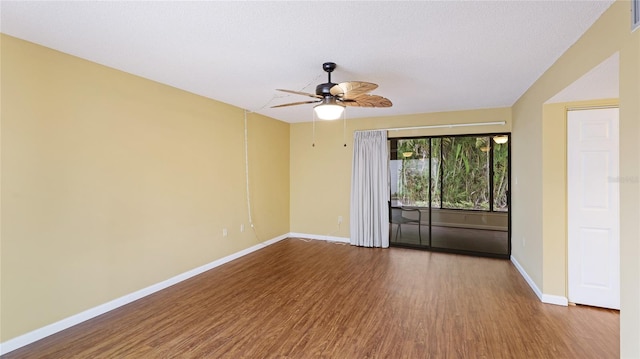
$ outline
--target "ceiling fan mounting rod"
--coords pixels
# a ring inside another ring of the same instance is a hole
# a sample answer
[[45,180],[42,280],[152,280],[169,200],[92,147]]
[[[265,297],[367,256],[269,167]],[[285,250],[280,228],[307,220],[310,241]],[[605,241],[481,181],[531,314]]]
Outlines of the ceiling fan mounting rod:
[[328,73],[328,83],[331,83],[331,74],[335,69],[337,65],[335,63],[331,62],[326,62],[324,63],[323,64],[323,70]]

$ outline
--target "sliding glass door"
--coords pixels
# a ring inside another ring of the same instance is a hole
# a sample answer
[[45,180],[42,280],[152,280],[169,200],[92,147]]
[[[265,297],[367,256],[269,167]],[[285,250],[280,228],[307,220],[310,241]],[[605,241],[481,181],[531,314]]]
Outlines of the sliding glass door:
[[391,148],[390,164],[391,178],[390,226],[392,230],[390,234],[390,241],[399,244],[419,246],[429,246],[430,241],[428,228],[429,218],[429,212],[424,210],[430,206],[432,186],[430,173],[433,167],[431,153],[431,139],[426,138],[418,139],[390,140]]
[[392,245],[477,254],[507,258],[510,254],[509,173],[509,153],[510,143],[508,134],[450,136],[390,139],[390,241]]

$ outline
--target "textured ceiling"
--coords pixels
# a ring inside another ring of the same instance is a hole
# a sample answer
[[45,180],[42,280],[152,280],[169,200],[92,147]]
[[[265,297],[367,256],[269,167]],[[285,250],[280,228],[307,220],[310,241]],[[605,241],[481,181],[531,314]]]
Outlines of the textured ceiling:
[[1,32],[121,70],[288,122],[312,121],[312,105],[270,109],[272,105],[307,100],[306,97],[275,92],[276,88],[313,92],[317,83],[327,82],[321,64],[331,60],[339,65],[332,77],[333,82],[358,80],[378,83],[379,87],[373,93],[393,100],[393,107],[376,109],[347,108],[347,118],[381,116],[511,106],[538,77],[565,51],[572,45],[614,1],[473,1],[411,2],[392,1],[372,2],[355,1],[245,2],[77,2],[1,2]]

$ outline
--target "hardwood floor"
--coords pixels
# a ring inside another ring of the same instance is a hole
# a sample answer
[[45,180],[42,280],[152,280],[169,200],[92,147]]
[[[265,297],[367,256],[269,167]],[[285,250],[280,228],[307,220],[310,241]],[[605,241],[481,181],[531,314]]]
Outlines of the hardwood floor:
[[384,249],[360,248],[322,241],[287,239],[123,307],[7,354],[4,358],[373,358],[619,358],[619,313],[614,311],[583,307],[563,307],[541,303],[509,261],[398,248]]

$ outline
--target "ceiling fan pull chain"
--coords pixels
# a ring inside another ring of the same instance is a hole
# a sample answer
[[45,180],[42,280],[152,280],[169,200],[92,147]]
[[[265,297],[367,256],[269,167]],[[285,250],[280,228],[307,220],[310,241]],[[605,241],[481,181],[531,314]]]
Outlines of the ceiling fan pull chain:
[[316,116],[314,111],[311,112],[313,112],[312,123],[312,147],[315,147],[315,118]]
[[345,110],[343,112],[343,139],[344,147],[347,147],[346,140],[346,107]]

